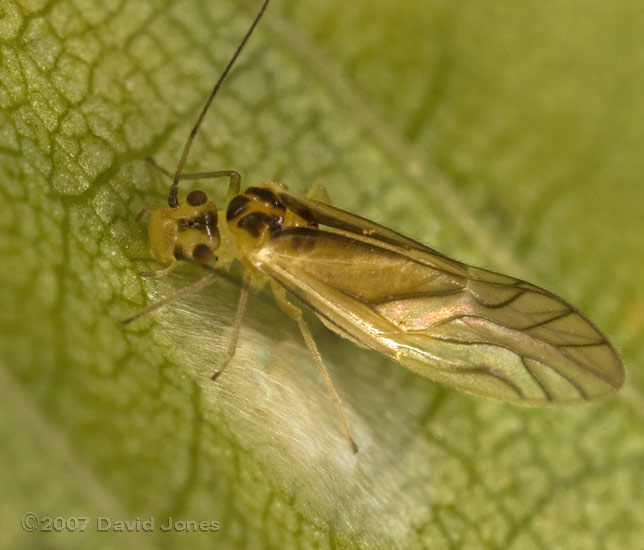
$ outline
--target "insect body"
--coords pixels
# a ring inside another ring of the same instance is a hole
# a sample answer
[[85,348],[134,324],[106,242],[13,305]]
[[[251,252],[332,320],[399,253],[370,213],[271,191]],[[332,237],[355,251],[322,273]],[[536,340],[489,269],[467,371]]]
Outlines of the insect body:
[[330,328],[366,347],[374,348],[424,376],[471,393],[523,404],[569,403],[602,397],[621,387],[624,377],[623,367],[615,350],[597,328],[577,310],[551,293],[527,282],[462,264],[390,230],[341,210],[281,191],[273,184],[269,184],[280,199],[296,212],[306,212],[310,220],[332,227],[334,232],[312,229],[298,229],[279,232],[255,255],[255,262],[265,274],[312,307]]
[[[236,257],[245,267],[244,282],[227,357],[212,378],[218,377],[233,357],[249,287],[270,283],[279,306],[298,323],[307,346],[335,404],[353,450],[357,450],[337,394],[300,310],[289,301],[287,291],[312,308],[328,328],[360,345],[378,351],[430,379],[470,393],[515,403],[535,405],[583,402],[609,395],[624,383],[624,369],[616,350],[590,320],[562,299],[530,283],[460,263],[380,225],[316,200],[289,192],[284,186],[271,182],[240,192],[240,175],[232,170],[183,175],[182,168],[193,138],[216,91],[239,52],[241,45],[214,89],[189,138],[174,176],[162,170],[173,179],[168,207],[156,209],[150,224],[151,254],[156,260],[169,264],[164,270],[147,275],[164,275],[182,262],[208,263],[217,255],[224,269]],[[177,200],[179,180],[226,176],[230,180],[226,212],[219,212],[202,191],[191,191],[183,204]]]
[[[624,368],[610,343],[588,319],[560,298],[530,283],[462,264],[386,228],[337,208],[294,194],[273,182],[249,189],[231,201],[226,212],[226,224],[235,239],[243,262],[257,277],[276,282],[312,308],[329,328],[365,347],[376,349],[427,377],[471,393],[523,404],[569,403],[603,397],[621,386]],[[205,224],[194,248],[206,247],[212,232]],[[158,211],[154,223],[167,224],[164,214]],[[173,217],[177,209],[167,208],[163,213]],[[188,233],[192,220],[182,220]],[[204,211],[212,211],[213,203],[205,203]],[[195,221],[205,215],[196,211]],[[319,225],[328,226],[331,230],[320,230]],[[152,236],[159,230],[151,225]]]

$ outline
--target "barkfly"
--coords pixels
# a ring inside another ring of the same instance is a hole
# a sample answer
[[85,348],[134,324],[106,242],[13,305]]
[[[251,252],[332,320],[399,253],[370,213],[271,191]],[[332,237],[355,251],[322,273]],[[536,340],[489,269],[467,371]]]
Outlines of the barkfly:
[[[615,349],[595,325],[572,306],[550,292],[528,282],[463,264],[382,226],[313,198],[290,193],[284,186],[269,181],[241,192],[241,176],[233,170],[183,174],[183,168],[194,138],[218,90],[257,25],[270,0],[265,0],[255,19],[212,90],[188,138],[174,174],[154,165],[172,180],[167,207],[155,207],[149,226],[151,256],[168,267],[156,272],[144,272],[141,276],[164,276],[185,261],[204,265],[214,260],[225,270],[236,257],[244,267],[244,277],[227,355],[212,376],[214,381],[233,359],[249,290],[270,284],[279,307],[298,324],[307,347],[333,401],[353,451],[358,451],[337,393],[300,309],[289,301],[290,294],[311,307],[329,329],[359,345],[376,350],[428,378],[463,391],[518,404],[539,405],[583,402],[610,395],[624,383],[624,368]],[[228,178],[227,208],[220,213],[202,190],[188,192],[185,202],[178,202],[179,181],[208,178]],[[126,323],[213,282],[215,273],[132,316]]]

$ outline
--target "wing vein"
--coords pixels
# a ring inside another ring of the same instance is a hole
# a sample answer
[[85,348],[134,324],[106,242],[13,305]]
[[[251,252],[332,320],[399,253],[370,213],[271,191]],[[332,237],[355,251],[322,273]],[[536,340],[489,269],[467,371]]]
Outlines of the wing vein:
[[[598,378],[612,386],[610,379],[571,356],[557,344],[553,344],[529,334],[529,337],[542,343],[547,346],[555,348],[565,357],[580,369]],[[444,342],[465,345],[487,345],[499,347],[507,350],[523,358],[523,354],[509,347],[497,342],[468,340],[468,341],[441,337],[436,335],[429,334],[423,331],[413,331],[421,333],[430,338]],[[462,314],[443,319],[431,325],[433,327],[450,322],[454,320],[467,319],[479,319],[510,330],[516,330],[494,322],[494,321],[482,316],[467,314]],[[568,381],[569,379],[561,373],[561,371],[552,365],[541,363],[554,371]],[[523,332],[519,329],[518,332]]]
[[521,361],[525,369],[534,381],[540,388],[548,401],[552,402],[553,398],[550,392],[541,380],[532,370],[528,365],[524,356],[521,356]]

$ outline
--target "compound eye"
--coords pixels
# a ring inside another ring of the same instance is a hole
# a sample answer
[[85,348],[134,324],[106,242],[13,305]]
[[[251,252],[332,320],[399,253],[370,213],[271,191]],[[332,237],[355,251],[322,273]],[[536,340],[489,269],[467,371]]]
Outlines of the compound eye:
[[192,253],[193,260],[198,263],[203,264],[207,263],[211,260],[213,256],[213,252],[209,246],[205,244],[198,244],[193,248]]
[[191,206],[199,206],[207,202],[208,199],[206,193],[200,190],[193,190],[188,194],[186,199],[187,203]]

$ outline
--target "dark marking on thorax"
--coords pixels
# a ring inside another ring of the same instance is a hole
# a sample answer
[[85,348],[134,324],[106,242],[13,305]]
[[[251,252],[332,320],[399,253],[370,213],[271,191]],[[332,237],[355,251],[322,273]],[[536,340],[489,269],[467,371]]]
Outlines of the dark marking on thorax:
[[282,217],[275,216],[262,211],[255,211],[241,217],[237,223],[237,227],[245,230],[254,238],[258,238],[263,231],[267,229],[270,235],[274,235],[280,231],[282,227]]
[[230,202],[227,209],[226,216],[227,221],[231,221],[247,210],[250,200],[247,196],[243,195],[236,195]]
[[252,197],[262,202],[268,206],[270,206],[284,210],[285,206],[280,201],[272,190],[268,188],[264,187],[251,187],[245,190],[244,195],[248,197]]

